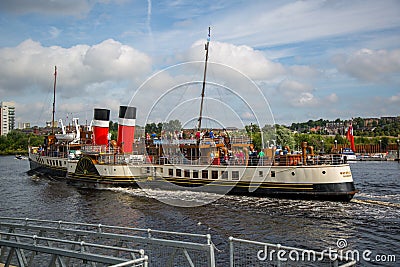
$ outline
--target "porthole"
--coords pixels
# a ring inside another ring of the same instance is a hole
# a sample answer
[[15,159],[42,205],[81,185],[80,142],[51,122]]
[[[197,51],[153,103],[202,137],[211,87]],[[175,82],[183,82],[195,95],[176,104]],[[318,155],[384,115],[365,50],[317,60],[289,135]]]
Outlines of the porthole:
[[322,174],[326,174],[326,173],[325,169],[323,172],[322,170]]
[[294,175],[295,177],[295,172],[294,171],[291,173],[293,177]]

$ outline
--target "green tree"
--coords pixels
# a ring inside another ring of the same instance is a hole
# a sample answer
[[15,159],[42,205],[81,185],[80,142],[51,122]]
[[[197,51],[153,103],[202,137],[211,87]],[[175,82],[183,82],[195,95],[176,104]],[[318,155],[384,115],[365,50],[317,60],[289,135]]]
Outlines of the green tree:
[[258,150],[262,148],[262,143],[261,132],[259,126],[256,124],[249,124],[251,125],[246,125],[245,127],[247,134],[251,140],[255,148],[256,149]]
[[182,125],[180,121],[176,119],[177,120],[171,120],[168,122],[163,124],[162,129],[163,127],[163,131],[170,132],[172,133],[176,131],[180,131],[182,129]]
[[276,140],[277,144],[282,146],[283,147],[288,146],[291,148],[293,148],[295,144],[295,140],[293,135],[290,129],[280,125],[276,125]]
[[13,130],[5,136],[0,136],[0,154],[13,154],[18,153],[20,154],[27,153],[28,146],[29,144],[33,146],[39,146],[43,144],[43,138],[42,136],[38,136],[31,134],[26,134],[22,132],[19,130]]

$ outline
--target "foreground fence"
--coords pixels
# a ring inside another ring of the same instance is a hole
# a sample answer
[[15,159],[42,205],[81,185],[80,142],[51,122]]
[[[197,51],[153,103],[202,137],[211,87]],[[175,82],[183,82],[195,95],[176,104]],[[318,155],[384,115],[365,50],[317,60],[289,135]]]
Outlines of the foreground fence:
[[278,244],[274,244],[247,240],[230,237],[229,239],[230,255],[230,267],[238,267],[251,266],[253,267],[260,266],[330,266],[339,267],[354,266],[357,262],[351,258],[342,256],[334,253],[320,252],[285,246]]
[[[121,267],[125,266],[136,267],[159,266],[171,267],[175,266],[184,267],[188,266],[193,267],[215,267],[214,246],[209,235],[194,234],[155,230],[70,222],[18,218],[0,217],[0,266],[29,266],[47,266],[51,267],[78,266],[104,266]],[[335,252],[320,252],[285,246],[230,237],[229,242],[229,267],[286,266],[331,266],[338,267],[353,266],[357,263],[353,258],[341,255]],[[228,254],[226,250],[222,258],[228,259]]]
[[156,266],[215,266],[214,251],[210,236],[194,234],[112,226],[97,224],[87,224],[70,222],[0,217],[0,262],[7,266],[11,265],[18,266],[131,266],[139,267]]

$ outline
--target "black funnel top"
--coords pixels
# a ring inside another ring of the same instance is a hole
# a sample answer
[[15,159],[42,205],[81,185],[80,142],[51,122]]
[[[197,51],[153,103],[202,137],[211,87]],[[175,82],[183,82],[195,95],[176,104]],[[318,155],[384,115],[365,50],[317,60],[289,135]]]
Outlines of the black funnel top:
[[109,121],[110,115],[110,110],[106,109],[101,109],[95,108],[94,111],[94,120]]
[[119,113],[119,118],[130,119],[136,119],[136,107],[122,106],[120,106]]

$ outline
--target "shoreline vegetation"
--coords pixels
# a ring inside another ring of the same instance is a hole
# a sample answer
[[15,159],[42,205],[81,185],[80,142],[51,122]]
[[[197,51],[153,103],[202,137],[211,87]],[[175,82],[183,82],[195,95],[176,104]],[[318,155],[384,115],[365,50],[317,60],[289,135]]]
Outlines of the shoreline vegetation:
[[[329,153],[333,152],[335,146],[345,147],[350,147],[350,144],[346,137],[345,127],[341,127],[342,131],[335,134],[330,134],[322,129],[316,132],[310,131],[311,127],[317,128],[317,126],[327,123],[321,119],[317,121],[309,121],[305,123],[294,123],[290,126],[278,125],[266,125],[260,129],[258,125],[251,124],[242,129],[230,133],[231,136],[236,136],[245,135],[250,136],[257,150],[261,148],[261,133],[263,136],[265,146],[276,145],[283,147],[288,147],[294,150],[299,150],[301,142],[306,142],[313,147],[317,153]],[[397,145],[400,138],[400,122],[381,124],[374,124],[372,129],[356,127],[362,123],[358,122],[354,127],[354,137],[355,145],[379,145],[380,152],[387,152],[392,145]],[[28,145],[35,146],[42,146],[44,135],[23,132],[22,130],[13,130],[5,136],[0,136],[0,155],[28,155]],[[181,131],[181,124],[177,119],[166,123],[154,123],[148,124],[144,127],[137,126],[137,130],[135,135],[141,132],[142,138],[148,133],[153,133],[160,137],[163,130],[176,131]],[[118,123],[110,122],[110,131],[113,140],[117,137]]]
[[0,155],[28,155],[28,145],[37,146],[41,146],[43,143],[43,136],[35,135],[31,133],[27,134],[19,130],[13,130],[5,136],[0,136]]

